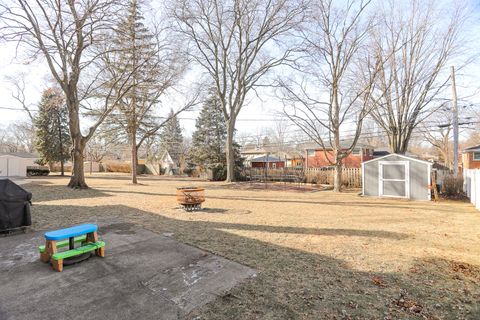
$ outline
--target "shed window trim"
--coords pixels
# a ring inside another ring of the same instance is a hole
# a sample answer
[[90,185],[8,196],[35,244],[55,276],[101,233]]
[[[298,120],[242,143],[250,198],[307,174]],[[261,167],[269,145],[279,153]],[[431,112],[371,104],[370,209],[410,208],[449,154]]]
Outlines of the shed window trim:
[[480,161],[480,152],[473,152],[473,161]]
[[[409,175],[410,165],[409,161],[378,161],[378,180],[379,196],[390,197],[400,198],[404,198],[409,199],[410,197],[410,182]],[[383,181],[390,181],[405,182],[405,196],[389,195],[384,195],[383,188]],[[383,166],[387,166],[390,165],[405,165],[405,179],[388,179],[383,178]]]

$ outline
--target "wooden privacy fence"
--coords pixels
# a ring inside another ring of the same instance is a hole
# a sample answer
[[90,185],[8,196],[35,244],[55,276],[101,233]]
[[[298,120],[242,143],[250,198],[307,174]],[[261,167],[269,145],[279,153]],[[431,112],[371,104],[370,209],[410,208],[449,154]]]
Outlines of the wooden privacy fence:
[[476,208],[480,210],[480,169],[465,169],[463,172],[464,179],[464,183],[463,188],[467,196],[470,200],[472,204],[474,204]]
[[[254,182],[276,181],[283,182],[309,183],[333,185],[335,170],[335,168],[329,167],[322,168],[282,168],[276,169],[268,168],[244,168],[243,173],[247,180]],[[343,168],[342,173],[342,177],[343,185],[352,188],[360,188],[362,184],[361,168]]]

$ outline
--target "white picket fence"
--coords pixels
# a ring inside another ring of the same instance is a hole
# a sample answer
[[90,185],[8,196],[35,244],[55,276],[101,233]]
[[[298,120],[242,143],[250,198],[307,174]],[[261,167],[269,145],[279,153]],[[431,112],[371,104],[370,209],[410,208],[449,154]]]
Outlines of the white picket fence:
[[480,169],[467,169],[463,171],[464,179],[464,191],[470,200],[472,204],[474,204],[476,208],[480,210]]

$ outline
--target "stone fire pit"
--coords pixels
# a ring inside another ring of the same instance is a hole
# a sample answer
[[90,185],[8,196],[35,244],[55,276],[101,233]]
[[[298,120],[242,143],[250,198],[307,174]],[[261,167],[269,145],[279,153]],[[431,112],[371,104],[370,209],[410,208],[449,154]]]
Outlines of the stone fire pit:
[[201,210],[201,205],[205,200],[205,192],[204,188],[190,187],[178,187],[176,193],[177,202],[181,207],[187,211],[194,211]]

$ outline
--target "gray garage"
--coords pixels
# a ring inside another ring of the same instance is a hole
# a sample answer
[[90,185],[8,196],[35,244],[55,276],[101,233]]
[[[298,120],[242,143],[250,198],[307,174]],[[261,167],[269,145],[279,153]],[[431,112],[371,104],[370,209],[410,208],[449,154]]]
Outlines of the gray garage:
[[398,154],[391,154],[371,160],[362,163],[362,192],[364,196],[374,196],[403,198],[415,200],[431,200],[430,184],[432,163]]

